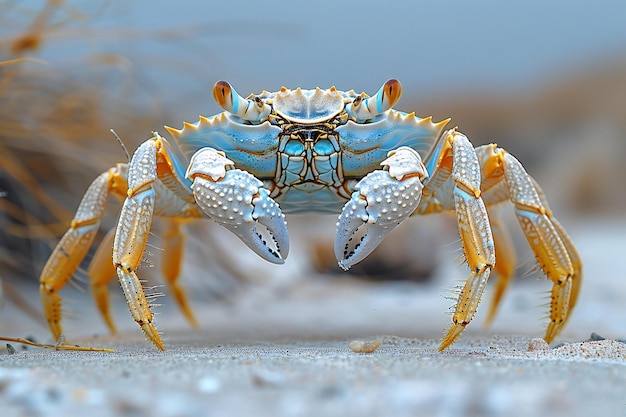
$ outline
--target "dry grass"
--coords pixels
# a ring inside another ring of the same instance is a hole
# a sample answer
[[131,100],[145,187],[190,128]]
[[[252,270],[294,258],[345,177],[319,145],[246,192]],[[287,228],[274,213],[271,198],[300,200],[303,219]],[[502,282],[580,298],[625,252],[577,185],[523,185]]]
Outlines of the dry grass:
[[[88,24],[94,19],[62,0],[50,0],[39,10],[26,9],[17,2],[6,2],[4,12],[0,17],[0,24],[8,21],[17,32],[0,39],[0,143],[0,187],[5,195],[0,202],[2,229],[0,233],[0,262],[5,276],[35,280],[53,242],[64,232],[82,194],[91,180],[116,162],[124,160],[124,153],[109,131],[113,125],[123,138],[140,138],[150,131],[155,121],[149,114],[138,112],[127,98],[134,92],[132,88],[117,89],[124,94],[111,93],[106,87],[111,73],[119,63],[119,58],[111,55],[85,56],[82,62],[67,63],[73,68],[52,67],[40,60],[30,58],[46,47],[48,42],[66,42],[74,37],[93,36]],[[132,120],[125,116],[132,113],[136,115]]]

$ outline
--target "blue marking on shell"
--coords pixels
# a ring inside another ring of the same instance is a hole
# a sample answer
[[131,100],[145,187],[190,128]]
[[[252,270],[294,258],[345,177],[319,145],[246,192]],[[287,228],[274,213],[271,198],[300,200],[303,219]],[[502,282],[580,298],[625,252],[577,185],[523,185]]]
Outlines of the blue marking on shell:
[[304,146],[300,141],[294,140],[290,140],[292,141],[286,141],[284,152],[285,153],[289,155],[300,155],[304,150]]
[[390,110],[375,118],[373,122],[365,124],[360,124],[350,121],[346,124],[338,127],[336,131],[340,136],[340,143],[342,150],[342,159],[344,175],[348,177],[360,177],[376,169],[380,169],[379,163],[386,158],[388,152],[401,146],[407,146],[421,153],[422,159],[439,136],[444,125],[433,124],[430,119],[420,119],[411,114]]
[[203,118],[197,123],[185,125],[184,129],[179,133],[173,133],[174,138],[183,155],[188,159],[201,148],[210,147],[226,153],[229,159],[233,161],[237,167],[250,172],[260,179],[274,178],[277,166],[276,157],[278,142],[278,135],[283,130],[267,122],[257,125],[250,125],[238,123],[235,116],[231,116],[226,113],[222,113],[210,119]]
[[187,187],[190,188],[192,183],[189,179],[185,178],[186,173],[187,169],[187,160],[183,156],[180,151],[177,147],[173,146],[165,139],[162,143],[166,150],[166,151],[170,156],[169,160],[177,178],[180,181]]
[[317,142],[314,146],[314,148],[318,155],[330,155],[336,152],[331,141],[321,139],[317,141]]

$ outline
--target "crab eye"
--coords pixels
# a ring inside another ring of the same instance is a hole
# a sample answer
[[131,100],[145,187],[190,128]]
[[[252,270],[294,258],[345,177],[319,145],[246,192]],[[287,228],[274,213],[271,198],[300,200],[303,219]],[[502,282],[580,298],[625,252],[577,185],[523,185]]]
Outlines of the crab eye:
[[386,82],[383,85],[373,97],[364,98],[360,95],[356,97],[350,105],[346,109],[349,115],[358,122],[362,122],[369,120],[393,107],[393,106],[400,98],[402,90],[401,83],[397,80],[391,79]]
[[271,113],[271,107],[265,103],[258,97],[247,99],[242,98],[229,83],[225,81],[218,81],[213,88],[213,95],[217,103],[225,110],[230,113],[239,117],[244,120],[254,123],[259,123]]

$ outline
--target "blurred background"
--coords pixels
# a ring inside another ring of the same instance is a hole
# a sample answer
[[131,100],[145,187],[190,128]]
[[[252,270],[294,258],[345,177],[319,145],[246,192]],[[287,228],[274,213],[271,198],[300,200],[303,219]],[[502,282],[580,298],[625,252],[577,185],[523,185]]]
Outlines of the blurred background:
[[[122,1],[0,1],[0,125],[0,187],[5,195],[1,201],[0,261],[6,304],[0,331],[23,331],[11,324],[18,313],[38,317],[37,279],[46,258],[67,227],[86,188],[98,174],[126,158],[109,129],[113,128],[131,150],[165,124],[174,127],[220,112],[210,93],[215,80],[228,79],[242,95],[285,87],[330,87],[374,93],[389,77],[401,80],[404,94],[396,108],[439,120],[450,117],[475,145],[496,142],[516,156],[543,187],[555,213],[577,242],[586,265],[586,282],[607,282],[585,293],[599,301],[626,293],[623,273],[607,266],[626,250],[626,190],[623,184],[626,171],[626,4],[622,1],[538,1],[513,2],[485,1],[350,1],[284,2],[180,0],[176,2]],[[191,229],[183,269],[183,285],[194,290],[194,304],[237,303],[238,297],[272,300],[294,297],[344,297],[350,289],[334,290],[315,286],[315,281],[348,287],[363,285],[374,293],[434,293],[438,303],[431,313],[440,314],[451,303],[438,295],[466,275],[456,258],[460,246],[452,217],[436,216],[416,219],[398,230],[368,261],[354,268],[351,275],[338,275],[332,251],[335,218],[288,217],[293,249],[286,266],[274,267],[248,253],[238,240],[208,222]],[[520,254],[520,281],[538,281],[531,254],[509,210],[505,210]],[[159,231],[157,222],[148,263],[158,267],[142,269],[141,274],[159,283]],[[67,289],[76,311],[80,300],[87,299],[83,271],[77,272],[76,288]],[[537,310],[534,289],[523,298],[513,298],[512,307]],[[119,204],[112,201],[102,231],[114,226]],[[394,306],[410,311],[413,302],[405,298]],[[123,306],[118,321],[131,322]],[[397,287],[381,287],[379,281],[394,281]],[[436,330],[446,321],[436,315]],[[116,289],[113,301],[124,304]],[[500,326],[515,331],[509,321]],[[32,331],[46,336],[44,327]]]

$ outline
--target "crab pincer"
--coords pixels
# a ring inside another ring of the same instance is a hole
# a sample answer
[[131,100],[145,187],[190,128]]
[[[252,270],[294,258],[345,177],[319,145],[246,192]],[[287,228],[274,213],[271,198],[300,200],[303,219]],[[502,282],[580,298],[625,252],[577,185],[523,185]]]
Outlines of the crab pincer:
[[[269,191],[263,187],[263,182],[247,172],[239,169],[225,169],[234,165],[223,153],[208,148],[199,151],[192,157],[186,177],[193,180],[192,190],[197,203],[207,216],[235,234],[253,251],[267,261],[278,264],[284,263],[289,251],[289,239],[284,215],[277,204],[269,195]],[[272,247],[257,229],[260,224],[265,228],[273,241]]]
[[[355,191],[343,208],[337,224],[335,243],[335,254],[340,267],[345,270],[364,259],[379,245],[386,235],[414,212],[419,204],[423,189],[422,179],[427,176],[427,172],[418,153],[409,147],[401,147],[388,153],[387,158],[381,164],[385,169],[373,171],[356,184]],[[360,234],[358,230],[364,227],[365,234]],[[360,242],[354,242],[360,236]]]

